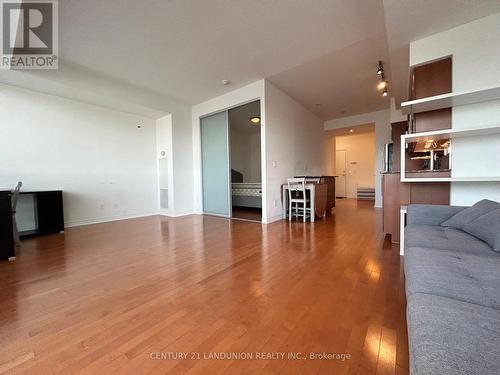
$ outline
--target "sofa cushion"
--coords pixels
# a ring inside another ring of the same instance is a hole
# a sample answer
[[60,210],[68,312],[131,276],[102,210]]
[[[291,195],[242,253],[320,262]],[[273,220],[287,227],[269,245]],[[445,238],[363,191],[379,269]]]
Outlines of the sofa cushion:
[[487,243],[491,246],[494,251],[500,252],[500,208],[489,212],[479,217],[473,221],[467,224],[463,230],[472,235],[482,240]]
[[457,206],[441,205],[417,204],[411,204],[407,206],[407,225],[439,225],[458,213],[468,207]]
[[409,247],[423,247],[428,248],[450,250],[468,253],[487,255],[495,254],[487,244],[477,238],[457,229],[439,226],[419,225],[408,225],[405,229],[405,252],[410,251]]
[[404,262],[407,295],[418,293],[424,293],[444,296],[493,308],[500,309],[500,255],[491,251],[492,256],[487,257],[445,250],[439,251],[426,248],[412,248],[409,252],[405,253]]
[[440,226],[451,227],[458,229],[464,229],[466,225],[470,223],[479,217],[487,213],[496,209],[500,208],[500,203],[485,199],[478,202],[471,207],[462,210],[453,216],[449,219],[440,224],[442,225]]
[[409,337],[410,361],[410,373],[414,375],[456,375],[460,374],[475,375],[495,375],[499,374],[500,342],[500,311],[482,306],[433,295],[417,293],[409,296],[407,308],[407,317]]

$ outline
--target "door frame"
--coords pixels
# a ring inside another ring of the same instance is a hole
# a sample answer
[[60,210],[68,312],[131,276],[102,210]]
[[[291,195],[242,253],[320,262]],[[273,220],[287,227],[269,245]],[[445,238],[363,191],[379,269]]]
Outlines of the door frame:
[[[242,101],[235,104],[226,105],[213,111],[197,111],[193,114],[194,130],[197,134],[194,139],[199,143],[194,145],[196,151],[196,157],[199,167],[196,173],[199,177],[195,187],[195,197],[198,197],[200,203],[196,205],[195,213],[204,215],[203,208],[203,167],[201,149],[201,119],[207,117],[239,107],[243,105],[258,101],[260,104],[260,147],[261,167],[260,169],[262,185],[262,217],[261,224],[267,223],[267,203],[266,158],[266,136],[265,103],[263,94],[253,96],[249,96],[248,99]],[[232,217],[232,196],[230,198],[231,214]],[[218,216],[222,218],[227,216]],[[231,178],[228,179],[231,183]],[[230,190],[230,195],[232,195]]]

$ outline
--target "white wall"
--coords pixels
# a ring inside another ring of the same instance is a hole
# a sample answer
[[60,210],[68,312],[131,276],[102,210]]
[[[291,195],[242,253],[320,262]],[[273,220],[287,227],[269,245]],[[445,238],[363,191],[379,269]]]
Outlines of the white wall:
[[322,175],[325,169],[324,158],[324,145],[325,137],[322,120],[317,117],[270,82],[265,81],[265,113],[266,123],[265,130],[266,172],[264,176],[267,186],[267,221],[271,222],[280,218],[282,214],[281,193],[281,184],[285,183],[287,178],[296,175]]
[[[357,198],[357,187],[375,187],[375,134],[372,133],[359,134],[342,136],[335,137],[335,146],[336,150],[346,150],[347,162],[346,185],[348,198]],[[334,174],[338,175],[339,171]]]
[[120,83],[103,77],[92,75],[87,72],[64,65],[57,70],[0,70],[0,83],[6,84],[57,96],[122,112],[149,118],[155,120],[171,114],[172,128],[171,132],[172,142],[172,171],[175,182],[171,190],[172,196],[169,215],[174,216],[193,213],[193,168],[192,157],[193,153],[192,134],[191,106],[182,103],[175,99],[164,96],[126,84]]
[[261,149],[260,145],[261,139],[260,132],[248,132],[233,128],[230,129],[231,150],[231,168],[243,174],[243,182],[261,182]]
[[[410,44],[410,64],[414,65],[451,55],[453,59],[452,76],[453,91],[463,91],[485,87],[500,86],[500,12],[461,26],[414,42]],[[455,140],[452,144],[452,176],[500,176],[500,136],[489,136]],[[500,100],[483,103],[452,108],[452,128],[459,129],[500,124]],[[483,198],[487,198],[500,201],[500,183],[465,183],[453,182],[451,186],[451,204],[462,205],[470,205]]]
[[194,178],[193,171],[194,167],[193,160],[193,140],[191,116],[191,107],[178,105],[173,107],[172,118],[172,133],[173,183],[173,199],[172,216],[178,216],[196,213],[194,212]]
[[37,190],[60,189],[64,191],[65,222],[68,226],[158,213],[158,188],[155,135],[156,131],[155,120],[58,97],[34,92],[0,84],[0,187],[11,187],[19,180],[23,181],[23,190]]
[[168,208],[163,208],[163,205],[160,201],[160,195],[158,203],[159,213],[167,215],[172,215],[173,213],[174,200],[173,187],[174,176],[173,169],[173,156],[172,133],[172,115],[168,115],[161,118],[156,121],[156,150],[158,174],[158,189],[164,192],[159,194],[165,194],[164,190],[167,189],[167,204]]
[[390,120],[391,124],[397,122],[407,121],[407,115],[403,115],[400,109],[397,109],[396,106],[395,98],[391,96],[390,101]]
[[375,203],[375,207],[382,207],[382,189],[381,185],[382,179],[381,173],[384,169],[384,144],[390,142],[391,142],[391,128],[390,126],[391,112],[388,108],[387,110],[378,111],[326,121],[324,124],[324,130],[330,130],[372,123],[375,124]]
[[250,182],[262,182],[262,158],[261,137],[260,132],[251,135],[249,139],[250,149],[250,172],[249,177]]
[[195,205],[197,212],[202,213],[201,188],[201,170],[200,117],[211,114],[260,99],[261,127],[261,152],[263,195],[263,221],[267,223],[281,218],[282,211],[280,185],[285,182],[287,177],[300,174],[317,175],[323,173],[324,167],[323,148],[324,134],[322,121],[297,102],[269,82],[261,80],[244,87],[194,106],[192,112],[194,169]]

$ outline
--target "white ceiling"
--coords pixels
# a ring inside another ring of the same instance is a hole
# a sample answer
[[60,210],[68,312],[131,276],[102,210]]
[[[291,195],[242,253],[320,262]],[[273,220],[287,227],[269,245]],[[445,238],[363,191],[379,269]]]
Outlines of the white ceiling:
[[325,120],[342,117],[389,108],[389,97],[383,97],[377,89],[378,77],[376,73],[379,60],[385,61],[385,74],[390,75],[390,68],[388,61],[385,33],[381,33],[353,44],[327,55],[270,77],[270,81],[298,100],[307,108]]
[[[283,82],[282,72],[308,63],[317,59],[324,62],[324,56],[336,56],[334,52],[352,48],[375,35],[384,37],[383,9],[381,0],[288,0],[284,1],[254,0],[173,0],[169,1],[159,0],[138,1],[134,0],[66,0],[60,2],[60,47],[61,63],[174,98],[190,104],[198,103],[262,78],[270,77],[277,82]],[[378,53],[372,51],[357,57],[364,61],[349,73],[353,77],[349,82],[356,86],[356,77],[370,75],[375,83],[376,77],[373,70],[377,60],[386,57],[386,47]],[[371,94],[351,89],[346,84],[343,95],[320,98],[324,106],[320,111],[313,108],[322,117],[328,117],[337,111],[335,101],[342,96],[347,98],[354,93],[353,104],[360,94],[366,104]],[[221,79],[229,79],[233,83],[225,88],[220,84]],[[342,110],[353,112],[349,104],[342,103]],[[294,80],[293,71],[284,78]],[[333,91],[320,88],[319,94]],[[307,89],[315,91],[310,82]],[[370,108],[378,106],[370,103]],[[374,94],[376,103],[379,98]]]
[[370,133],[375,133],[375,123],[369,123],[360,125],[334,129],[326,130],[325,135],[329,137],[344,136],[349,136]]
[[[408,65],[407,50],[409,42],[499,11],[500,0],[220,0],[65,0],[59,2],[59,19],[60,71],[47,74],[49,82],[71,69],[95,80],[114,82],[165,98],[173,98],[188,104],[195,104],[232,90],[259,79],[267,78],[325,120],[388,108],[390,102],[375,90],[377,77],[375,73],[378,60],[384,60],[390,80],[390,89],[400,101],[406,93]],[[14,85],[17,78],[14,72],[1,72],[0,80]],[[221,86],[221,79],[231,79],[232,85]]]
[[407,98],[408,83],[409,43],[416,40],[438,33],[495,13],[500,12],[500,0],[383,0],[388,46],[391,64],[393,87],[393,93],[398,103]]

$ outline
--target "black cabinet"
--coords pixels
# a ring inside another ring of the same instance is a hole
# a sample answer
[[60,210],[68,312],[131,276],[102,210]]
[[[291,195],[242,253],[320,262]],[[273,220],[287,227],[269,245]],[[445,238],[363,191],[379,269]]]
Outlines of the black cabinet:
[[12,210],[11,212],[11,191],[0,191],[0,260],[7,260],[10,258],[15,256],[14,242],[13,235]]
[[[20,195],[33,195],[33,204],[35,223],[35,228],[28,230],[19,232],[20,237],[58,233],[65,231],[64,230],[63,197],[62,191],[21,191]],[[0,260],[7,260],[15,256],[15,250],[13,232],[11,193],[10,191],[0,191]]]
[[31,230],[20,232],[21,237],[33,235],[40,235],[56,233],[64,231],[63,197],[62,191],[39,191],[33,192],[27,191],[19,193],[22,195],[31,194],[33,197],[35,216],[37,227]]

